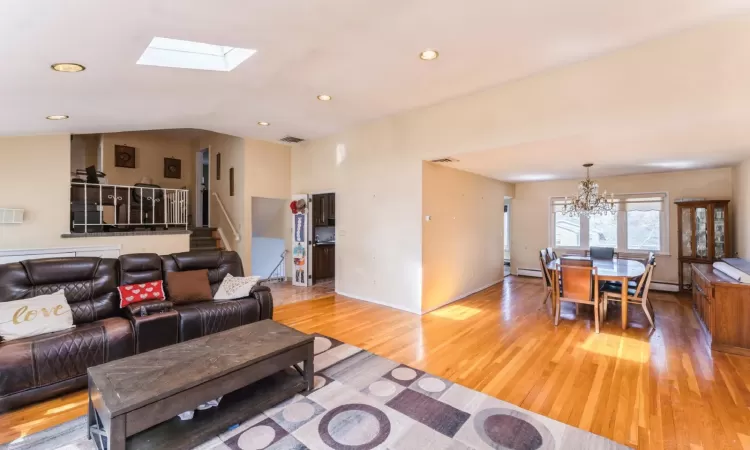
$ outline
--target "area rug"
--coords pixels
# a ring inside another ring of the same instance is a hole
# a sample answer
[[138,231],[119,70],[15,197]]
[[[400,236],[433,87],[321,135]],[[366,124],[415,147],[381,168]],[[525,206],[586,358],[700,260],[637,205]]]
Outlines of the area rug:
[[[313,390],[296,396],[221,434],[197,448],[201,450],[306,450],[368,450],[375,449],[408,450],[426,449],[434,450],[495,449],[531,450],[538,449],[623,449],[627,448],[607,439],[553,420],[416,369],[376,355],[328,337],[315,335],[315,385]],[[34,449],[94,450],[94,445],[85,438],[85,418],[80,418],[73,421],[18,440],[0,449],[17,450]]]

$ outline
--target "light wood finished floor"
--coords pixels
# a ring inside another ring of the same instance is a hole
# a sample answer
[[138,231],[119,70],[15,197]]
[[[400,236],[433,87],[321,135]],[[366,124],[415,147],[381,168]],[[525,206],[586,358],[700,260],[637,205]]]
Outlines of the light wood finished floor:
[[[305,332],[319,332],[476,389],[522,407],[637,448],[698,449],[750,449],[750,358],[708,352],[686,298],[664,293],[653,293],[658,331],[649,332],[644,314],[631,306],[630,329],[620,330],[619,310],[613,305],[599,335],[593,333],[592,312],[583,310],[576,319],[572,305],[564,305],[560,326],[553,327],[550,306],[541,307],[543,292],[540,279],[509,277],[505,282],[422,317],[339,296],[282,306],[275,312],[275,319]],[[0,416],[0,443],[82,415],[85,411],[85,393],[81,392]]]
[[281,283],[269,283],[268,285],[271,289],[274,302],[274,307],[305,301],[317,299],[331,296],[335,294],[335,285],[334,278],[320,281],[314,285],[307,287],[301,287],[292,285],[289,281]]

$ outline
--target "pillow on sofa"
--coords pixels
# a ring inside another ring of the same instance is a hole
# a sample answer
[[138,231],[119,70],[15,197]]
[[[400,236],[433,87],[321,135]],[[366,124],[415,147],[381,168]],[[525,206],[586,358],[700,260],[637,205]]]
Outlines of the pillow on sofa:
[[196,302],[209,301],[213,298],[209,281],[207,268],[201,270],[174,272],[167,272],[167,283],[169,294],[169,300],[177,305]]
[[241,277],[235,277],[230,274],[227,274],[214,297],[215,300],[226,300],[237,299],[249,296],[253,287],[260,281],[261,277],[257,276]]
[[122,286],[118,287],[120,298],[120,307],[123,308],[130,304],[145,301],[152,301],[165,300],[165,296],[163,288],[163,281],[160,280],[146,283]]
[[71,309],[65,297],[64,289],[52,294],[39,296],[28,299],[4,302],[0,302],[0,340],[7,341],[69,329],[74,327]]

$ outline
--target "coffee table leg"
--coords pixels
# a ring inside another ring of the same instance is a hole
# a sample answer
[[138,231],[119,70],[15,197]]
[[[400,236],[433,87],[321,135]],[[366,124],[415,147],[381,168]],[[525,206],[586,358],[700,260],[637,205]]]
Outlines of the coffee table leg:
[[304,362],[304,377],[307,383],[307,391],[311,391],[314,386],[314,349],[313,345],[309,345],[307,357]]
[[96,424],[96,413],[94,409],[93,404],[91,397],[91,381],[89,378],[88,391],[88,418],[87,437],[90,441],[92,439],[91,430],[92,426]]
[[126,446],[125,414],[112,418],[111,423],[110,430],[107,430],[108,444],[108,450],[125,450]]

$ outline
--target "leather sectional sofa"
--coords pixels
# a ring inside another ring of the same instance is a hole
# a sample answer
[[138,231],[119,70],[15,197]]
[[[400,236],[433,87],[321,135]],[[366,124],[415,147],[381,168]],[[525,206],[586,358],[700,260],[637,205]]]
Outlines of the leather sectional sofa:
[[[88,367],[273,317],[273,303],[270,290],[262,286],[255,287],[249,297],[234,300],[201,302],[174,306],[169,300],[169,288],[166,284],[167,272],[207,269],[213,295],[226,275],[243,276],[242,262],[236,253],[216,250],[190,252],[161,256],[154,254],[126,254],[117,259],[95,258],[52,258],[0,265],[0,301],[12,301],[52,293],[64,289],[73,314],[75,329],[0,343],[0,413],[9,410],[83,388],[87,385],[86,371]],[[167,301],[136,303],[120,310],[117,286],[142,283],[163,279]]]

